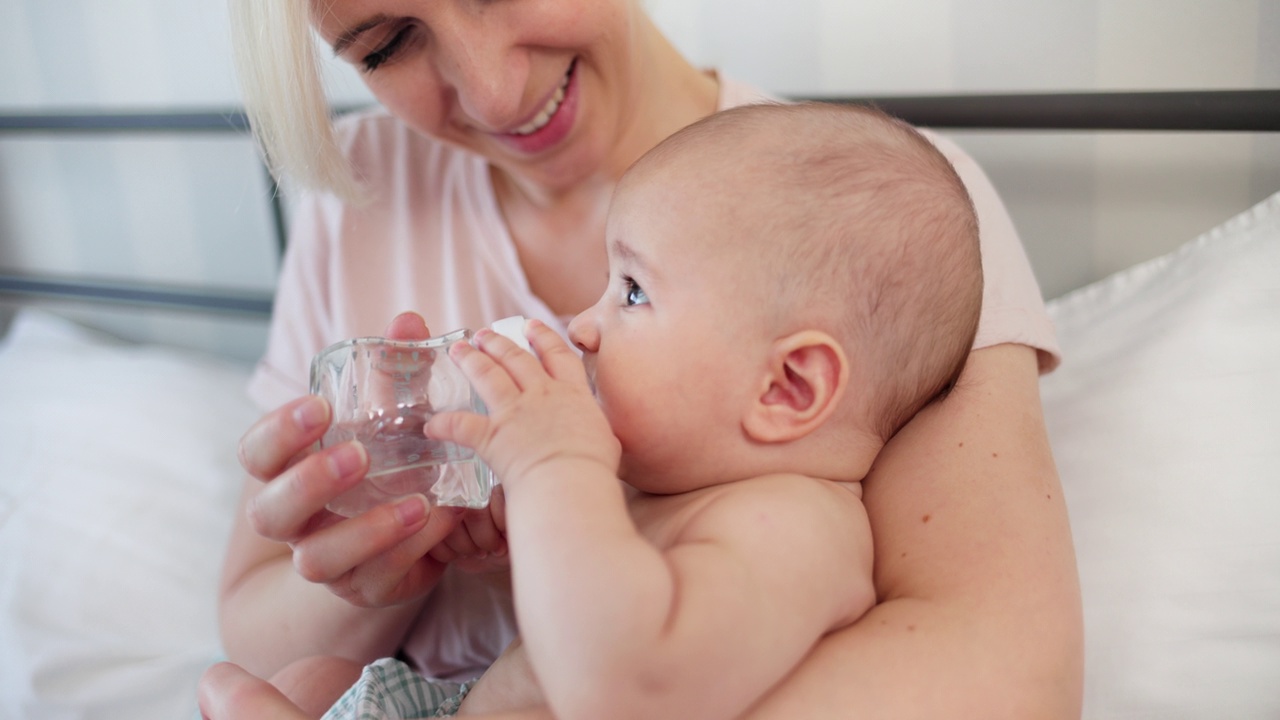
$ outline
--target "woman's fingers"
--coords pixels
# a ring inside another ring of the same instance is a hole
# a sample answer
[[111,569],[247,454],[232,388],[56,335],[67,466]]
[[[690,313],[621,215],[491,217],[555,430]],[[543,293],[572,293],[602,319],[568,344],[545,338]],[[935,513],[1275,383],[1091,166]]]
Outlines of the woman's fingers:
[[489,568],[484,563],[477,564],[473,561],[483,561],[489,558],[504,558],[506,553],[504,497],[500,486],[492,492],[489,507],[467,510],[464,515],[462,521],[445,540],[430,550],[431,558],[443,564],[456,563],[461,560],[463,569],[469,571]]
[[[483,518],[484,528],[476,529],[471,537],[478,537],[477,542],[489,552],[503,552],[507,550],[507,493],[503,491],[502,486],[497,486],[489,496],[489,507],[476,512],[483,512]],[[466,526],[470,530],[471,524]]]
[[445,569],[445,565],[430,558],[429,553],[456,526],[461,514],[456,508],[435,508],[423,528],[386,552],[357,566],[343,579],[329,586],[332,591],[356,605],[366,607],[383,607],[400,603],[418,597],[436,584]]
[[351,570],[387,552],[429,524],[439,535],[435,542],[443,540],[456,524],[456,519],[448,517],[446,513],[437,513],[431,525],[433,515],[425,497],[417,494],[392,502],[379,505],[357,516],[317,530],[293,544],[293,561],[298,574],[310,582],[329,584],[348,574]]
[[328,402],[318,396],[306,396],[292,401],[265,415],[252,425],[241,439],[239,446],[239,460],[244,469],[257,479],[267,481],[278,475],[322,436],[330,423],[331,409]]
[[258,534],[266,538],[282,542],[292,542],[314,527],[316,515],[322,512],[329,502],[361,481],[367,471],[369,461],[367,450],[357,441],[350,441],[317,452],[303,459],[266,484],[251,500],[246,508],[251,525]]
[[431,337],[429,328],[422,316],[412,312],[405,312],[396,316],[388,325],[385,331],[385,337],[395,340],[423,340]]
[[430,507],[424,496],[415,495],[378,506],[358,516],[321,529],[294,544],[293,561],[298,574],[309,581],[326,585],[336,594],[354,604],[365,606],[379,606],[403,600],[421,582],[434,582],[434,578],[417,577],[430,569],[415,568],[420,560],[454,531],[460,521],[461,510],[453,508]]
[[463,526],[479,552],[484,554],[505,552],[506,544],[505,538],[497,526],[493,517],[491,508],[482,508],[468,512],[464,515]]

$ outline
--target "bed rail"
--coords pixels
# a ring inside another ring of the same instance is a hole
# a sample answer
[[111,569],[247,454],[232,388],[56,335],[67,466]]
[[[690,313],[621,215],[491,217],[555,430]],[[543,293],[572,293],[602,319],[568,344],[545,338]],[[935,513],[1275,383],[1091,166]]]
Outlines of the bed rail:
[[1280,90],[1223,90],[1206,91],[1010,94],[934,96],[892,96],[869,98],[812,98],[827,101],[872,104],[915,125],[940,128],[1111,131],[1242,131],[1271,132],[1280,130]]
[[[1256,90],[1228,90],[879,96],[810,96],[794,98],[831,102],[868,104],[920,126],[949,129],[986,129],[1044,131],[1143,131],[1280,132],[1280,89]],[[0,267],[0,298],[37,298],[108,303],[208,312],[220,312],[267,316],[272,306],[269,294],[229,290],[140,284],[99,278],[65,277],[34,274]],[[246,133],[250,125],[240,109],[162,111],[102,112],[70,108],[56,112],[0,114],[0,140],[22,135],[60,136],[126,134]],[[284,214],[274,180],[268,175],[277,248],[283,250],[286,234]],[[349,106],[334,109],[340,113],[357,108]]]
[[[1280,89],[1232,90],[932,95],[840,96],[811,95],[794,99],[874,105],[913,124],[941,128],[1026,129],[1030,130],[1237,131],[1270,132],[1280,130]],[[0,114],[0,133],[146,133],[246,132],[248,121],[240,109],[181,111],[97,112],[69,109],[58,113]],[[339,113],[359,108],[353,105],[336,108]]]

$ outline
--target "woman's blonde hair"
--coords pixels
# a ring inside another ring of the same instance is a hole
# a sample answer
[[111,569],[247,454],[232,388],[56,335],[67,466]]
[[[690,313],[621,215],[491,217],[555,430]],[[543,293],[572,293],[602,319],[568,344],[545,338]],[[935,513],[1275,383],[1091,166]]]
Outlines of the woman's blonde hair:
[[355,178],[336,141],[306,0],[229,0],[232,47],[246,113],[269,170],[276,179],[310,188],[328,190],[343,197],[353,198],[359,195]]

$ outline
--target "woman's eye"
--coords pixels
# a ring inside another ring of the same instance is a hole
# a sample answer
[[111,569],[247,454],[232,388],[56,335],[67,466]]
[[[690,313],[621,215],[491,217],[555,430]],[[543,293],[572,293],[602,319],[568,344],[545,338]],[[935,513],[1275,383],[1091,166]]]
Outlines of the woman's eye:
[[407,26],[400,29],[385,43],[379,48],[362,57],[362,64],[365,72],[371,72],[395,56],[405,43],[408,38],[412,28]]
[[624,305],[629,306],[647,304],[649,300],[645,291],[632,278],[624,277],[625,289]]

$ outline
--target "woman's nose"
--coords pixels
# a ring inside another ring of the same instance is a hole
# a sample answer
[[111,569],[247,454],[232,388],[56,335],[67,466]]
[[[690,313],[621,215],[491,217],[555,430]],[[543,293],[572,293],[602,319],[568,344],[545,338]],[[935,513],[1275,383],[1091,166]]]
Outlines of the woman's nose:
[[528,76],[528,57],[517,51],[509,33],[499,23],[487,19],[487,15],[460,11],[448,14],[447,22],[440,23],[434,30],[437,68],[445,82],[450,86],[462,111],[467,118],[484,129],[496,131],[509,130],[522,120],[522,100]]
[[593,307],[575,316],[569,324],[568,331],[570,341],[584,352],[597,352],[599,344],[599,334],[593,318]]

